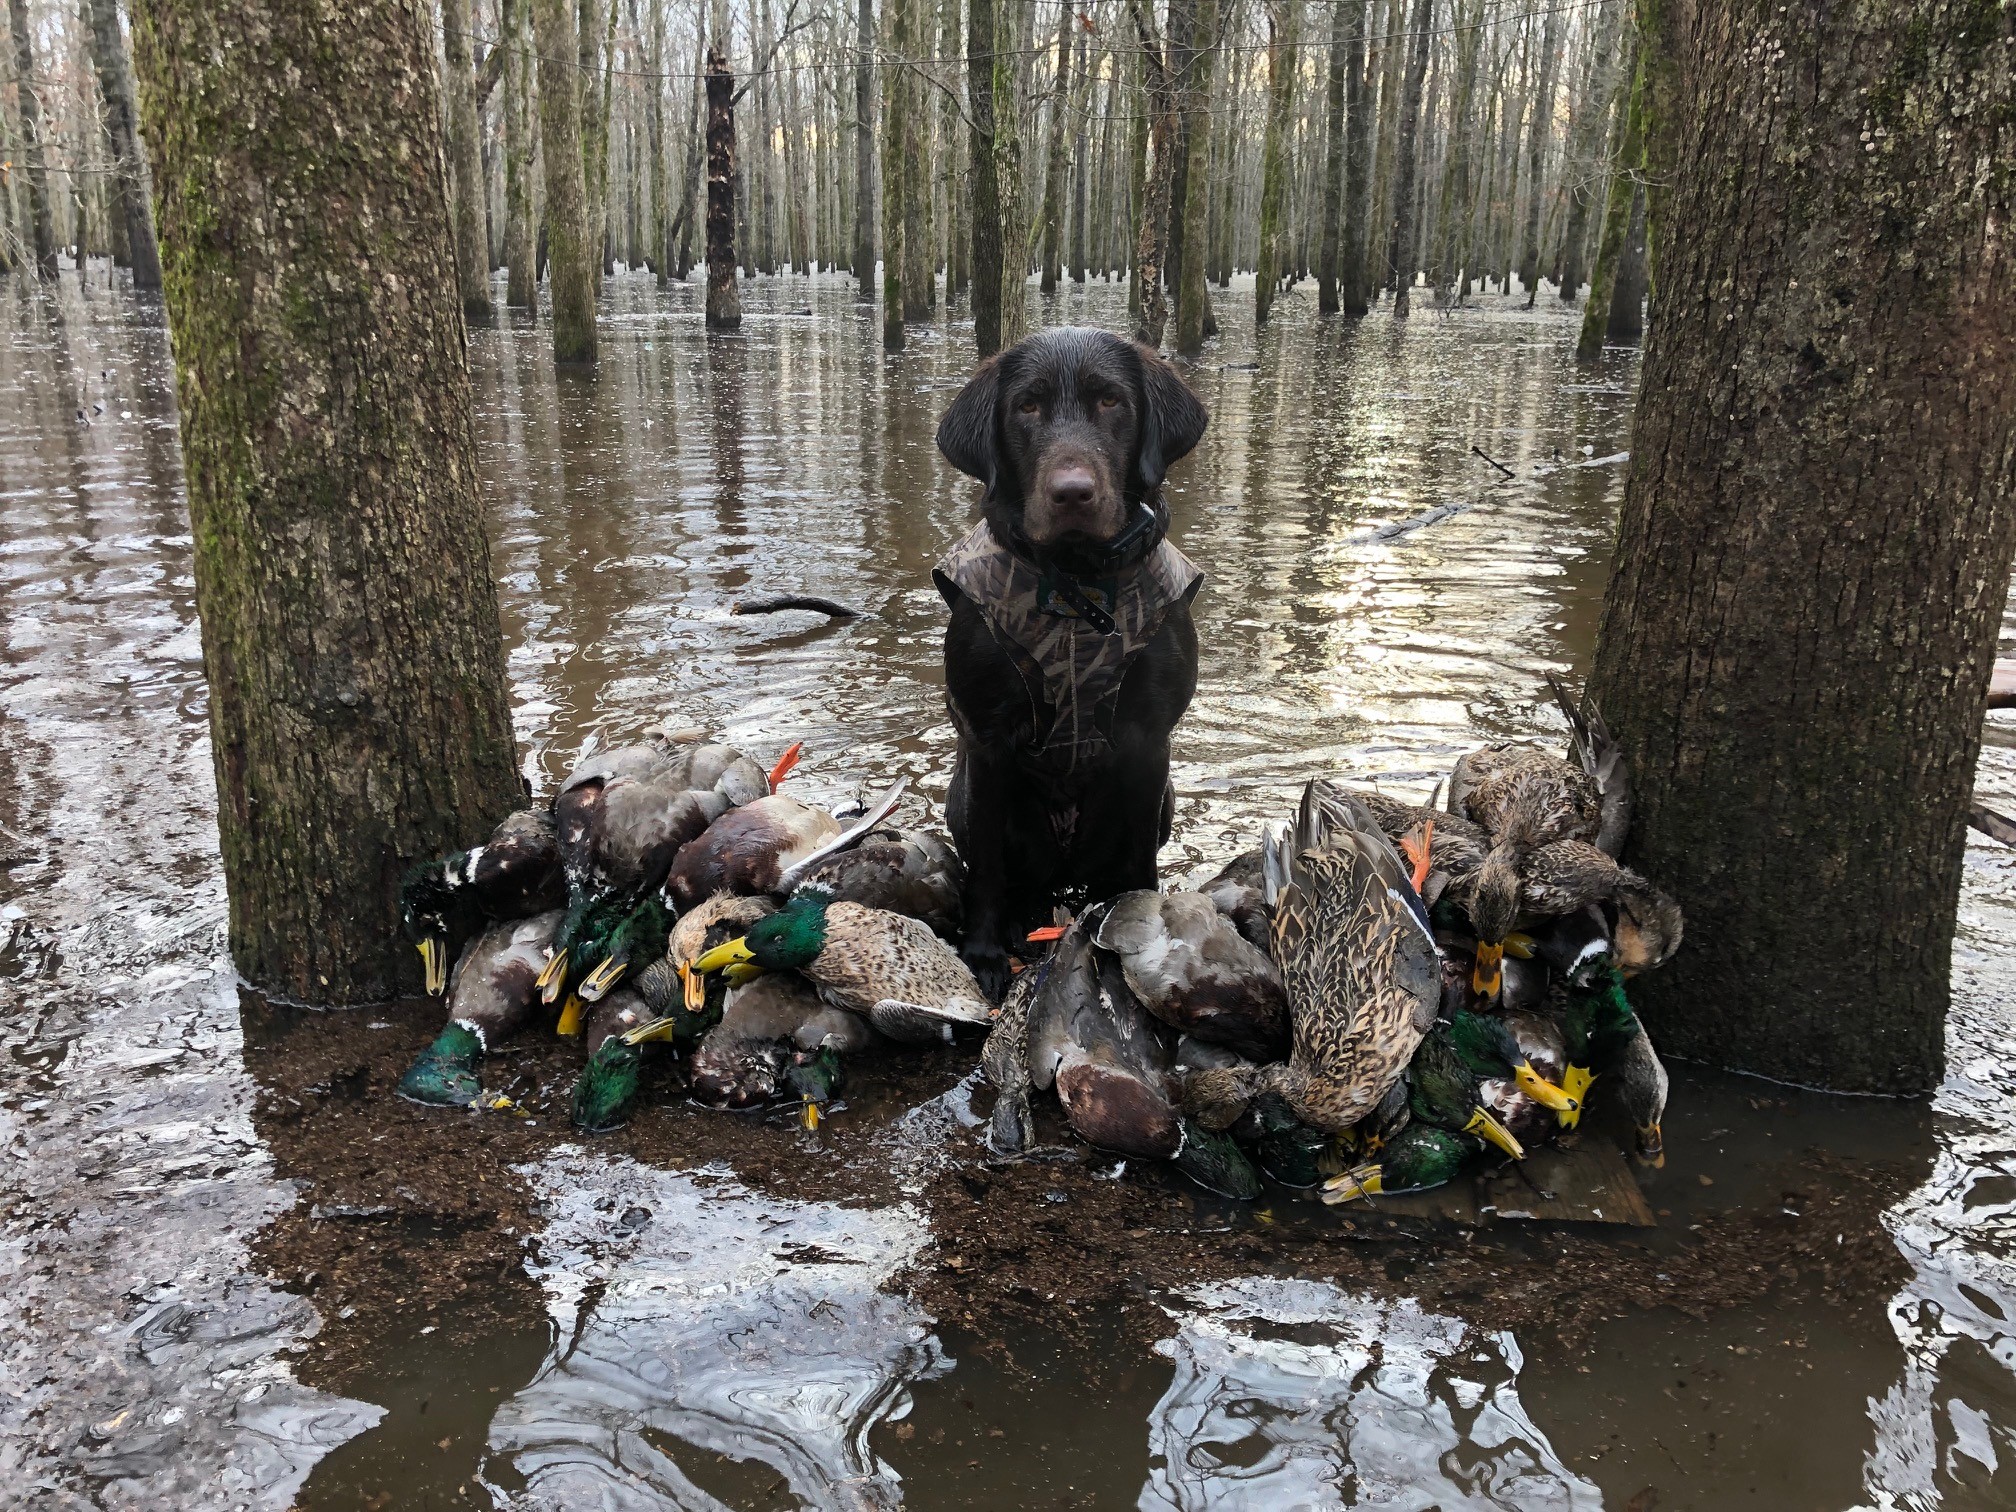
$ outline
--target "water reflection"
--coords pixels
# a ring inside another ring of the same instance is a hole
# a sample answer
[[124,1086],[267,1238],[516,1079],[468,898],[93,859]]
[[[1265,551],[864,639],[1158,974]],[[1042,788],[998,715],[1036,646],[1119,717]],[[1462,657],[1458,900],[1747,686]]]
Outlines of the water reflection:
[[1568,1471],[1519,1401],[1516,1384],[1522,1361],[1516,1341],[1423,1312],[1416,1304],[1349,1296],[1323,1282],[1252,1279],[1198,1289],[1175,1337],[1157,1348],[1174,1361],[1173,1379],[1149,1418],[1151,1477],[1138,1502],[1142,1509],[1313,1508],[1366,1505],[1416,1512],[1486,1509],[1596,1508],[1602,1504],[1595,1486]]
[[920,1311],[883,1288],[924,1241],[921,1214],[907,1208],[864,1210],[762,1197],[721,1172],[672,1173],[577,1149],[563,1149],[527,1173],[546,1201],[545,1225],[527,1267],[545,1288],[558,1343],[531,1383],[499,1410],[492,1428],[493,1480],[532,1507],[709,1508],[746,1505],[787,1485],[792,1504],[852,1508],[889,1507],[901,1501],[897,1477],[867,1446],[869,1429],[908,1410],[907,1386],[950,1368]]

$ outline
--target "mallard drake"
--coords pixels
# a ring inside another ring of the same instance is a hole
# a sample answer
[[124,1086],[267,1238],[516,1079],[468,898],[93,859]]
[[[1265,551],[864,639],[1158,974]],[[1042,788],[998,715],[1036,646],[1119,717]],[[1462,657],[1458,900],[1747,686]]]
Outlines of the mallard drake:
[[639,1048],[626,1037],[651,1019],[651,1011],[631,988],[619,987],[607,994],[596,1006],[588,1021],[585,1036],[588,1055],[571,1097],[571,1116],[575,1127],[586,1134],[609,1133],[627,1123],[635,1099],[642,1056]]
[[402,1079],[396,1091],[411,1101],[434,1105],[467,1105],[481,1092],[477,1071],[485,1052],[523,1027],[531,1018],[537,997],[534,985],[562,915],[556,909],[531,918],[495,924],[471,941],[457,961],[447,989],[448,1024]]
[[465,941],[489,922],[517,919],[563,906],[567,894],[551,810],[541,807],[518,811],[506,817],[481,845],[411,869],[402,883],[400,897],[403,927],[421,954],[427,995],[438,995],[447,990],[449,967]]
[[1119,894],[1102,912],[1094,939],[1095,946],[1117,958],[1131,992],[1152,1015],[1179,1032],[1223,1044],[1255,1062],[1277,1061],[1287,1053],[1290,1039],[1286,998],[1280,974],[1267,954],[1244,939],[1236,927],[1203,893],[1140,890]]
[[701,972],[751,966],[767,971],[798,970],[811,980],[828,1003],[864,1015],[879,1030],[893,1038],[913,1043],[949,1039],[956,1024],[988,1024],[993,1010],[961,957],[925,924],[902,915],[830,899],[818,889],[800,887],[783,909],[751,926],[743,936],[707,951],[694,964]]
[[1319,779],[1305,787],[1293,838],[1271,837],[1267,849],[1268,889],[1274,910],[1273,953],[1286,987],[1293,1041],[1289,1062],[1259,1068],[1206,1071],[1186,1079],[1185,1101],[1206,1128],[1225,1129],[1262,1088],[1279,1092],[1300,1120],[1326,1133],[1343,1134],[1375,1106],[1404,1071],[1439,1008],[1438,953],[1414,879],[1370,813],[1343,791]]
[[1433,1188],[1448,1183],[1487,1150],[1483,1139],[1425,1123],[1410,1123],[1381,1152],[1379,1160],[1360,1165],[1327,1183],[1322,1200],[1331,1204],[1382,1194],[1393,1194]]
[[576,991],[581,1002],[592,1004],[600,1000],[633,966],[655,961],[664,955],[673,914],[659,896],[648,896],[620,916],[610,909],[593,916],[577,935],[574,947],[574,963],[582,972]]
[[842,826],[826,811],[783,794],[772,794],[728,810],[679,850],[664,884],[668,895],[683,913],[718,893],[765,894],[777,891],[784,872],[841,833]]
[[576,937],[593,910],[619,904],[625,908],[661,885],[679,850],[730,808],[766,795],[769,779],[753,762],[731,748],[713,743],[677,743],[661,737],[585,760],[572,773],[553,803],[558,842],[569,889],[568,911],[540,986],[548,1002],[557,999],[569,975],[569,957]]
[[1578,914],[1594,906],[1607,918],[1611,959],[1629,976],[1663,965],[1680,948],[1685,919],[1676,900],[1638,873],[1620,864],[1594,843],[1568,839],[1541,846],[1528,854],[1520,874],[1520,903],[1523,913],[1545,917]]
[[[1567,1064],[1562,1079],[1564,1089],[1584,1103],[1592,1083],[1604,1075],[1612,1078],[1637,1135],[1638,1155],[1655,1166],[1663,1166],[1662,1120],[1668,1094],[1668,1076],[1626,995],[1622,971],[1608,963],[1601,963],[1586,986],[1563,981],[1557,988],[1552,1003],[1560,1027]],[[1577,1114],[1562,1116],[1563,1126],[1573,1126]]]
[[883,825],[869,831],[849,848],[835,851],[797,869],[795,882],[822,890],[835,899],[902,914],[923,921],[943,936],[956,936],[961,923],[964,870],[956,854],[945,841],[930,833]]
[[1484,1105],[1521,1144],[1534,1145],[1554,1135],[1563,1118],[1579,1120],[1582,1100],[1563,1086],[1568,1063],[1564,1037],[1557,1021],[1544,1013],[1514,1010],[1479,1016],[1500,1026],[1512,1041],[1516,1074],[1510,1077],[1492,1068],[1484,1085]]
[[[1333,1202],[1387,1190],[1412,1189],[1425,1183],[1418,1171],[1391,1178],[1385,1168],[1390,1152],[1404,1145],[1411,1132],[1426,1125],[1456,1139],[1457,1143],[1432,1142],[1427,1148],[1443,1152],[1459,1149],[1476,1152],[1488,1141],[1516,1160],[1525,1158],[1524,1144],[1490,1105],[1503,1085],[1527,1090],[1550,1106],[1563,1106],[1568,1100],[1560,1088],[1543,1080],[1505,1023],[1496,1017],[1465,1011],[1435,1024],[1421,1042],[1406,1072],[1408,1123],[1400,1132],[1383,1134],[1379,1160],[1355,1168],[1326,1185],[1325,1200]],[[1411,1152],[1401,1154],[1403,1164],[1415,1158]],[[1398,1120],[1386,1119],[1387,1130]]]

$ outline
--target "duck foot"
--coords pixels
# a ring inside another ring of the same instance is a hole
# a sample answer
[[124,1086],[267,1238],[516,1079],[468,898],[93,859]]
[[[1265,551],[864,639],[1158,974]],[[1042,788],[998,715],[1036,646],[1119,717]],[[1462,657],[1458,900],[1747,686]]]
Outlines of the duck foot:
[[401,1079],[396,1089],[398,1095],[412,1102],[430,1106],[468,1106],[482,1091],[478,1073],[483,1054],[483,1044],[473,1032],[461,1024],[450,1023]]
[[572,1101],[572,1123],[582,1133],[595,1134],[611,1132],[626,1125],[637,1088],[641,1054],[638,1048],[625,1044],[620,1036],[610,1035],[593,1053],[576,1082]]
[[1192,1119],[1184,1119],[1183,1141],[1172,1161],[1185,1175],[1208,1191],[1242,1201],[1256,1201],[1264,1192],[1264,1185],[1258,1170],[1227,1133],[1207,1131]]

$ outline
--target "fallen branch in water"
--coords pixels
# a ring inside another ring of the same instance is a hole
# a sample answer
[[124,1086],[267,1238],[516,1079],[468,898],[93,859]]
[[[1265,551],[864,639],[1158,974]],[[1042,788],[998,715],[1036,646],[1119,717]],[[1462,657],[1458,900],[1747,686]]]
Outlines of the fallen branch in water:
[[[1566,464],[1537,466],[1525,479],[1500,483],[1492,487],[1490,494],[1476,498],[1440,504],[1413,516],[1347,537],[1346,545],[1388,541],[1463,513],[1503,492],[1532,488],[1539,480],[1559,472],[1616,465],[1629,460],[1629,452],[1620,453]],[[1486,457],[1493,466],[1503,466]]]
[[731,614],[738,615],[766,614],[789,610],[805,610],[825,614],[832,618],[849,619],[861,617],[867,612],[824,597],[805,595],[784,594],[738,601],[731,609]]
[[1970,827],[2005,845],[2016,846],[2016,822],[1988,808],[1977,801],[1970,806],[1968,821]]

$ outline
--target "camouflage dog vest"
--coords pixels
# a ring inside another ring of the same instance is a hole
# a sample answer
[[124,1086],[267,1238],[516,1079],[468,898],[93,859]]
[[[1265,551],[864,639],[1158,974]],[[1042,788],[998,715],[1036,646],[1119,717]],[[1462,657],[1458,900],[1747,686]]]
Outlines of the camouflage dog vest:
[[1204,573],[1164,539],[1142,561],[1105,578],[1067,579],[1029,562],[1002,546],[984,520],[951,548],[934,569],[933,579],[949,606],[962,594],[978,607],[992,635],[1018,669],[1030,703],[1035,739],[1033,748],[1019,753],[1024,765],[1040,775],[1063,779],[1104,754],[1110,745],[1115,708],[1126,671],[1159,630],[1170,608],[1193,599]]

